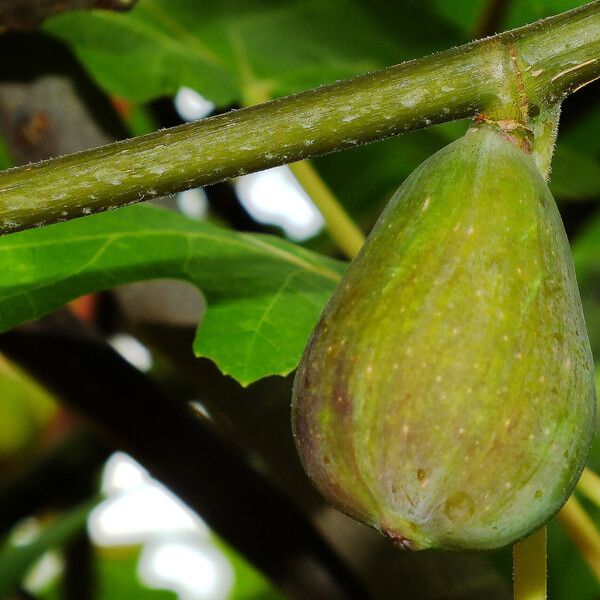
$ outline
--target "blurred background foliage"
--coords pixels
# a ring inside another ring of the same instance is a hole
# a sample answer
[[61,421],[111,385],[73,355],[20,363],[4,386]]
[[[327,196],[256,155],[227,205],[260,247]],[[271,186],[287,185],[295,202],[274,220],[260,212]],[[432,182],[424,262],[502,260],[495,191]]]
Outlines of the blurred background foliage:
[[[8,31],[0,35],[0,168],[84,149],[246,105],[258,96],[278,97],[412,59],[585,4],[572,0],[141,0],[130,12],[66,11],[49,19],[36,31]],[[123,444],[88,429],[84,400],[76,411],[56,401],[27,375],[2,358],[0,362],[0,536],[0,595],[9,598],[254,599],[295,597],[289,590],[281,591],[231,545],[217,537],[202,520],[162,486],[126,454],[111,454]],[[166,281],[135,284],[80,299],[68,309],[130,362],[160,384],[177,403],[193,405],[196,416],[299,507],[368,589],[370,597],[419,599],[510,598],[511,549],[475,555],[402,554],[374,534],[324,506],[300,470],[289,431],[290,377],[269,377],[243,388],[205,359],[194,359],[191,350],[193,331],[204,310],[204,301],[191,286]],[[600,358],[600,85],[596,81],[565,102],[551,181],[572,245],[593,351]],[[458,121],[314,160],[317,170],[360,225],[368,232],[391,193],[420,162],[465,131],[468,124]],[[242,180],[159,200],[158,204],[194,220],[240,231],[291,235],[276,223],[292,223],[299,214],[261,216],[255,194],[270,195],[285,208],[291,184],[276,180]],[[598,583],[565,532],[554,521],[549,528],[549,596],[554,599],[591,600],[600,598]],[[291,236],[307,248],[334,258],[341,258],[316,219],[311,228]],[[86,230],[87,218],[60,230],[73,237]],[[600,471],[600,444],[596,441],[589,466]],[[238,498],[239,513],[230,517],[244,520],[244,490]],[[600,510],[583,501],[596,523],[600,525]],[[210,485],[210,479],[199,470],[196,485]],[[254,204],[242,194],[253,183]],[[304,577],[319,579],[316,570],[300,570]],[[146,278],[133,269],[130,279]],[[287,531],[275,532],[285,540]]]

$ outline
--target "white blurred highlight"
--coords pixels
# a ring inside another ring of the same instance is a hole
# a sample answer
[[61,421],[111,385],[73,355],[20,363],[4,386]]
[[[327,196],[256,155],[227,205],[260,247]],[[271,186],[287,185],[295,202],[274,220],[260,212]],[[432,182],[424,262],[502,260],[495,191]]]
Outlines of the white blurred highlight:
[[126,360],[140,371],[147,372],[152,368],[153,362],[152,356],[150,352],[144,345],[131,335],[125,334],[115,334],[107,339],[108,343]]
[[192,539],[154,544],[148,544],[144,549],[138,567],[138,573],[141,580],[149,587],[157,589],[170,589],[176,592],[181,600],[227,600],[233,581],[233,571],[228,562],[208,540]]
[[147,471],[132,458],[128,455],[122,452],[116,452],[107,461],[104,468],[101,485],[101,492],[108,496],[117,494],[131,488],[136,487],[150,479]]
[[104,502],[90,514],[89,529],[92,538],[96,544],[106,546],[142,544],[152,538],[175,531],[195,531],[203,528],[202,522],[184,506],[178,503],[176,499],[159,484],[149,481]]
[[181,119],[185,121],[192,121],[204,118],[211,114],[215,109],[215,104],[205,98],[195,90],[187,87],[181,87],[174,98],[174,106]]
[[43,591],[51,583],[61,574],[64,568],[64,561],[60,555],[54,551],[50,551],[43,555],[43,556],[28,573],[23,582],[23,587],[28,591],[33,594]]
[[[324,227],[324,219],[309,197],[286,165],[239,177],[234,184],[240,202],[248,213],[258,222],[281,227],[288,238],[295,241],[303,241],[316,235]],[[206,117],[214,111],[215,105],[193,89],[181,87],[175,96],[174,105],[181,119],[185,121],[195,121]],[[177,204],[182,213],[193,218],[203,218],[208,209],[205,193],[201,190],[191,190],[177,194]],[[199,194],[204,194],[203,200]]]
[[14,529],[10,536],[10,542],[16,546],[25,546],[30,544],[38,537],[42,530],[42,528],[38,519],[34,517],[27,517],[19,522],[18,524]]
[[309,197],[297,181],[288,167],[282,166],[239,177],[234,184],[240,202],[248,213],[258,222],[282,227],[287,237],[295,241],[300,241],[313,237],[324,227],[324,219]]
[[142,545],[143,549],[138,568],[140,579],[149,587],[173,590],[181,600],[224,600],[229,596],[233,583],[234,576],[232,568],[227,559],[210,541],[205,523],[162,484],[152,478],[146,470],[127,454],[117,452],[106,462],[100,489],[109,497],[93,510],[88,520],[88,532],[93,542],[98,546]]
[[200,220],[206,217],[209,208],[208,199],[206,193],[202,187],[180,192],[176,194],[176,204],[180,211],[185,215],[191,218]]
[[110,458],[105,468],[101,487],[104,492],[113,494],[92,511],[88,523],[88,529],[93,542],[101,546],[130,545],[142,544],[157,537],[174,532],[196,532],[206,536],[207,527],[200,518],[159,482],[151,478],[147,472],[130,457],[122,453],[117,453]]

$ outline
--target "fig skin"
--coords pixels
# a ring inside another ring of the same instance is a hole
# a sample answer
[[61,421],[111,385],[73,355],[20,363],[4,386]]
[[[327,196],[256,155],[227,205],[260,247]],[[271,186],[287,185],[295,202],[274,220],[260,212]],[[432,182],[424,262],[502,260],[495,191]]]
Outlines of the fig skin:
[[537,529],[559,510],[571,493],[586,462],[595,428],[596,398],[592,358],[567,238],[554,199],[532,158],[488,125],[474,129],[421,164],[397,191],[335,291],[312,334],[296,374],[292,404],[293,433],[304,468],[322,494],[341,511],[381,531],[405,548],[488,549],[508,545]]

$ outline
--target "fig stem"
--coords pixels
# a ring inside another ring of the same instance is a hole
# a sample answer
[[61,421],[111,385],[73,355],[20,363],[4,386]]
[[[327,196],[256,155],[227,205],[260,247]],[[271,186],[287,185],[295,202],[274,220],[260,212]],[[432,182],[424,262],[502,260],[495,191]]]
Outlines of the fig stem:
[[558,514],[558,518],[575,544],[579,549],[587,563],[599,582],[600,582],[600,533],[592,520],[575,497],[571,496],[567,502]]
[[513,549],[514,600],[546,600],[547,596],[547,534],[546,527],[544,526],[521,542],[514,544]]
[[582,495],[599,507],[600,507],[600,476],[588,468],[585,468],[580,479],[576,489]]
[[[473,117],[503,103],[502,97],[514,82],[514,70],[505,68],[509,48],[513,48],[519,64],[524,95],[530,108],[554,104],[600,75],[600,0],[524,27],[406,63],[283,98],[91,150],[9,170],[0,174],[0,232],[9,232],[86,215],[283,164],[299,161],[443,122]],[[266,86],[249,79],[260,90]]]
[[[299,184],[317,207],[324,219],[327,231],[332,239],[338,247],[348,258],[352,259],[357,255],[365,241],[365,235],[341,204],[314,167],[309,161],[300,161],[289,165],[290,170]],[[258,85],[252,73],[247,70],[246,75],[247,82],[244,88],[244,102],[246,106],[251,106],[269,101],[271,99],[269,90],[263,86]]]

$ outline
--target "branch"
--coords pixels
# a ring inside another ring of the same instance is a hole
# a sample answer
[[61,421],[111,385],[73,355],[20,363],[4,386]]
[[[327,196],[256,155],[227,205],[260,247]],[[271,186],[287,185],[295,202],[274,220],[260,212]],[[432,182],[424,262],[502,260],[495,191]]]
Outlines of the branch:
[[200,423],[186,405],[171,401],[148,378],[126,362],[102,340],[94,337],[73,320],[64,317],[57,323],[48,318],[36,324],[0,336],[0,349],[12,360],[26,369],[67,404],[82,414],[118,447],[130,454],[202,516],[215,531],[244,554],[291,597],[338,600],[366,598],[359,584],[291,501],[248,465],[219,438]]
[[[313,202],[323,217],[327,231],[340,250],[350,259],[354,258],[360,250],[365,240],[365,235],[347,212],[309,161],[301,161],[290,165],[290,169],[297,181]],[[272,100],[265,90],[255,86],[247,85],[245,89],[245,106],[252,106]]]
[[65,569],[63,577],[63,596],[64,600],[92,600],[97,597],[96,589],[96,577],[92,543],[86,531],[84,529],[80,534],[75,536],[69,540],[64,549]]
[[64,220],[125,205],[196,186],[374,141],[437,123],[483,114],[505,118],[521,111],[517,88],[524,89],[531,105],[551,105],[600,75],[600,0],[589,5],[513,31],[353,79],[262,104],[100,148],[6,171],[0,175],[0,231],[8,232]]
[[2,0],[0,7],[0,32],[8,30],[29,30],[37,28],[45,19],[55,14],[68,10],[91,9],[98,8],[112,10],[129,10],[138,0],[17,0]]

